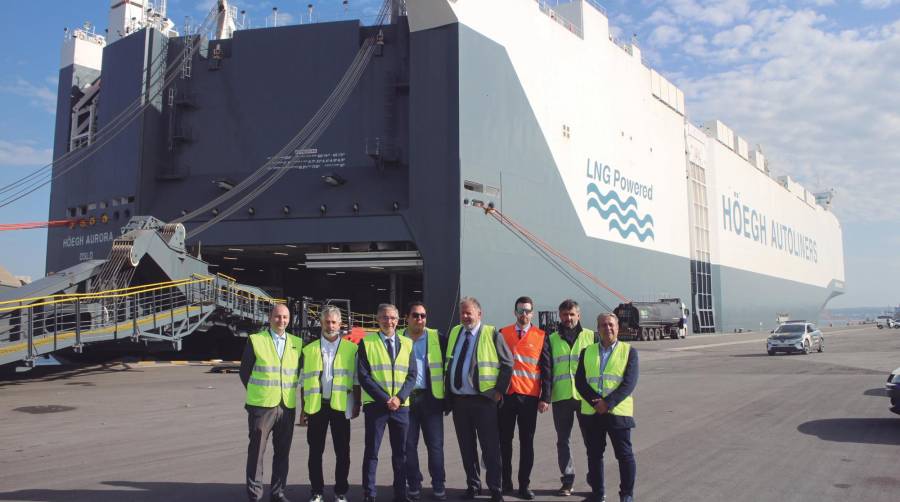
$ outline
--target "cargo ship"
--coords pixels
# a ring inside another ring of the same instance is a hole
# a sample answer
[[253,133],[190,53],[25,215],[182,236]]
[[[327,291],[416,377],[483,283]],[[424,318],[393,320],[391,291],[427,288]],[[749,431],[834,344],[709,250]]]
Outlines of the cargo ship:
[[[540,0],[388,0],[389,19],[374,25],[352,20],[245,28],[235,7],[221,0],[212,13],[215,28],[196,53],[184,50],[205,33],[178,32],[158,6],[144,0],[113,1],[105,37],[86,29],[73,30],[62,47],[53,158],[60,159],[81,148],[96,150],[69,173],[54,167],[49,220],[71,219],[78,224],[49,229],[46,266],[49,274],[85,260],[105,258],[121,226],[133,215],[151,215],[168,222],[187,216],[188,247],[220,272],[282,296],[350,299],[354,310],[371,312],[378,303],[425,299],[433,327],[445,330],[456,318],[460,296],[478,297],[489,323],[511,322],[514,298],[529,294],[540,311],[553,312],[563,298],[576,298],[588,319],[626,299],[680,298],[690,311],[692,333],[769,329],[781,315],[815,321],[829,300],[845,291],[841,224],[830,209],[832,192],[813,193],[788,176],[773,177],[761,150],[717,119],[698,126],[690,121],[683,91],[643,61],[639,46],[613,37],[606,11],[593,0],[547,2]],[[283,163],[272,158],[310,121],[357,58],[364,40],[375,40],[368,64],[316,143],[292,151]],[[278,182],[220,222],[193,236],[190,232],[226,209],[223,205],[192,216],[203,204],[241,186],[241,181],[265,165],[283,172]],[[141,114],[128,123],[118,119],[136,102]],[[603,289],[572,268],[572,263],[609,287]],[[510,220],[536,238],[530,240],[509,228]],[[172,80],[153,77],[168,71],[178,72]]]

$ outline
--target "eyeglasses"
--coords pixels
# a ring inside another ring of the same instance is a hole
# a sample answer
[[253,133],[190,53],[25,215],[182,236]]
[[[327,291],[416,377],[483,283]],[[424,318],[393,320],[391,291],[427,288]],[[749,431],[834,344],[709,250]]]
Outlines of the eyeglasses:
[[532,309],[518,308],[517,307],[516,312],[519,315],[528,314],[532,313]]
[[410,317],[418,319],[425,319],[426,317],[426,313],[409,313]]

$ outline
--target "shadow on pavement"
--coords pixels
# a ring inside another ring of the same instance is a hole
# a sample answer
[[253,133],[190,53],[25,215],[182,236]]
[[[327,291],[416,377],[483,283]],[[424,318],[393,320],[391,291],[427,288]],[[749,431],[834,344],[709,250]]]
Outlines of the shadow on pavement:
[[120,362],[110,362],[98,365],[82,366],[63,365],[57,366],[40,366],[26,372],[16,373],[8,371],[0,375],[0,388],[10,386],[20,385],[30,382],[47,382],[99,374],[142,371],[139,369],[131,368]]
[[900,445],[900,419],[892,418],[839,418],[837,419],[826,419],[809,421],[798,426],[798,431],[805,434],[816,436],[823,440],[839,442],[892,445]]
[[[100,483],[105,488],[97,489],[30,489],[6,492],[0,492],[0,501],[57,502],[150,502],[165,501],[169,502],[184,501],[238,501],[247,499],[244,483],[202,483],[106,481]],[[289,484],[285,493],[289,499],[296,501],[308,500],[310,496],[308,484],[294,485]],[[362,490],[359,485],[351,485],[348,495],[349,500],[363,500]],[[393,489],[389,486],[377,486],[379,499],[389,500]],[[458,498],[464,490],[447,489],[450,499]],[[326,485],[326,500],[332,500],[331,485]],[[268,483],[263,501],[269,499]],[[425,492],[430,494],[430,490],[426,488]],[[428,500],[427,496],[422,498]]]
[[864,395],[868,396],[872,396],[887,397],[888,395],[886,389],[882,388],[876,388],[872,389],[869,389],[864,392]]

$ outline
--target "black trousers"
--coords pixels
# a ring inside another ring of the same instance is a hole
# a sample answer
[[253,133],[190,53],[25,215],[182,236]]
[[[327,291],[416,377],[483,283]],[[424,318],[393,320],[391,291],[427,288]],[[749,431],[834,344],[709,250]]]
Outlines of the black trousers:
[[271,498],[277,498],[284,495],[289,467],[289,456],[294,428],[295,410],[282,405],[270,408],[247,406],[249,433],[249,440],[246,470],[246,483],[248,499],[252,501],[260,501],[263,497],[263,478],[264,472],[263,465],[264,455],[269,436],[273,435],[273,463],[271,481]]
[[465,472],[468,487],[481,489],[480,470],[477,449],[477,445],[480,444],[485,465],[487,485],[491,492],[499,494],[502,490],[501,481],[501,466],[497,414],[497,403],[484,396],[465,396],[455,395],[453,399],[453,419]]
[[500,447],[502,462],[502,482],[504,487],[512,488],[512,464],[513,442],[517,423],[519,430],[519,447],[520,453],[518,473],[519,489],[529,488],[530,482],[530,476],[534,461],[534,436],[536,432],[538,397],[514,394],[505,396],[498,412]]
[[406,450],[406,471],[408,487],[412,492],[418,492],[422,489],[423,477],[419,464],[418,449],[420,430],[426,446],[428,470],[431,477],[432,487],[436,492],[442,492],[445,488],[444,444],[443,415],[443,402],[433,397],[431,390],[413,391],[411,398],[409,429],[407,433]]
[[632,449],[631,428],[618,428],[610,427],[609,414],[585,416],[587,432],[584,438],[588,457],[588,483],[592,489],[592,500],[601,501],[605,493],[604,480],[604,467],[603,458],[606,447],[608,436],[613,448],[618,464],[620,476],[619,495],[633,495],[636,473],[636,464]]
[[346,418],[345,412],[333,410],[328,400],[324,400],[320,411],[307,417],[307,441],[309,448],[308,468],[310,481],[311,493],[320,495],[324,494],[324,480],[322,463],[326,442],[327,431],[330,426],[333,446],[336,457],[334,495],[346,495],[349,488],[348,479],[350,467],[350,419]]
[[406,453],[406,439],[409,423],[409,407],[402,407],[396,411],[389,411],[383,403],[370,403],[363,406],[365,430],[365,442],[363,460],[362,477],[364,496],[374,498],[376,494],[376,477],[378,462],[378,454],[385,430],[387,426],[392,453],[391,457],[393,472],[393,501],[406,501],[406,475],[405,471]]

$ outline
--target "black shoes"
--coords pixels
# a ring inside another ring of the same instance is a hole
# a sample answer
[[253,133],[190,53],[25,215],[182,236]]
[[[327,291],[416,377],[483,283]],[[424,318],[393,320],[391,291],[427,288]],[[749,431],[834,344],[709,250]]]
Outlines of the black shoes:
[[481,488],[472,487],[468,487],[462,496],[463,500],[472,500],[481,495]]
[[447,500],[447,493],[445,489],[441,489],[439,490],[433,490],[432,497],[434,500],[439,501],[443,501]]
[[490,502],[504,502],[504,498],[502,492],[492,492],[491,495]]
[[518,497],[524,500],[533,500],[535,499],[535,495],[533,491],[528,488],[522,488],[518,490]]
[[570,483],[563,483],[561,487],[558,492],[558,496],[564,497],[571,496],[572,494],[573,485]]

